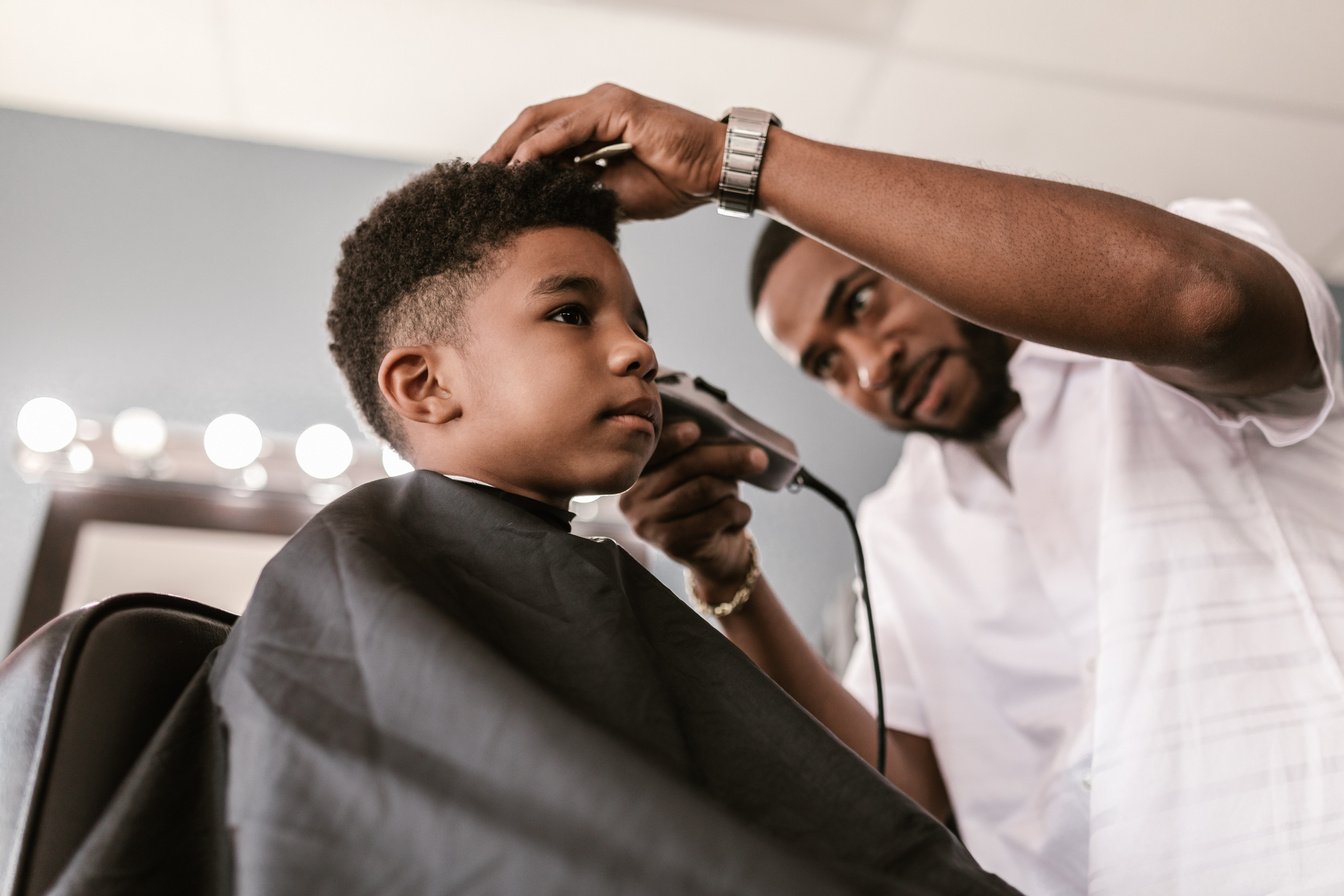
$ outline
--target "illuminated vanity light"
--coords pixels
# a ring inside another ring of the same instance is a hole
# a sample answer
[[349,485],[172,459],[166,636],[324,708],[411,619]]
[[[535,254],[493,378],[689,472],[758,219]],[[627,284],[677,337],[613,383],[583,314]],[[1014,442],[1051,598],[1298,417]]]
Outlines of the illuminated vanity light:
[[39,397],[29,401],[21,408],[17,420],[17,429],[20,440],[30,450],[43,453],[59,451],[69,445],[75,438],[78,426],[76,415],[69,405],[55,398]]
[[72,471],[76,473],[87,473],[94,467],[94,456],[89,446],[81,442],[77,442],[70,447],[66,454],[67,461]]
[[158,456],[164,449],[167,439],[167,428],[164,419],[154,411],[144,408],[133,407],[122,411],[114,420],[111,431],[112,441],[117,452],[128,460],[145,461]]
[[269,476],[265,467],[259,463],[254,463],[242,470],[241,480],[244,487],[253,491],[263,490],[268,484]]
[[262,434],[256,424],[246,416],[230,413],[216,418],[207,426],[204,436],[204,449],[211,462],[224,469],[235,470],[249,466],[259,457],[263,446]]
[[312,484],[307,491],[308,499],[319,506],[324,506],[344,494],[346,489],[341,484],[325,481]]
[[414,466],[403,458],[393,449],[389,446],[384,446],[382,450],[382,465],[388,476],[397,476],[414,471]]
[[311,477],[324,480],[338,477],[347,470],[354,458],[354,448],[349,436],[336,425],[320,423],[309,427],[300,434],[295,444],[295,457],[301,469]]

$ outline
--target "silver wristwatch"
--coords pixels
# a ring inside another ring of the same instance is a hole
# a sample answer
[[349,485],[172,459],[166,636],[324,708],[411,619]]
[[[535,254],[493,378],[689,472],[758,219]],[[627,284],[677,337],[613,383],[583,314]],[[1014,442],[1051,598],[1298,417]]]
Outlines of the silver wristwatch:
[[727,123],[722,169],[719,182],[719,213],[734,217],[746,218],[752,215],[756,204],[757,188],[769,127],[782,127],[780,120],[770,112],[748,107],[733,107],[720,120]]

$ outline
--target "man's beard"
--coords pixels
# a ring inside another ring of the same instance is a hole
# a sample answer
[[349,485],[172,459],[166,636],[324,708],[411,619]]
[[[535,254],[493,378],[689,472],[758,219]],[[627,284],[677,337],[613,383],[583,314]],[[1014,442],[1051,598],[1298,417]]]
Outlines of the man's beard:
[[958,326],[967,344],[967,348],[948,351],[948,357],[959,356],[964,358],[975,375],[977,392],[963,420],[954,427],[911,426],[908,431],[924,432],[935,436],[966,442],[981,441],[993,435],[1003,421],[1019,404],[1019,396],[1011,386],[1008,374],[1008,363],[1013,350],[1009,338],[1002,334],[960,319]]

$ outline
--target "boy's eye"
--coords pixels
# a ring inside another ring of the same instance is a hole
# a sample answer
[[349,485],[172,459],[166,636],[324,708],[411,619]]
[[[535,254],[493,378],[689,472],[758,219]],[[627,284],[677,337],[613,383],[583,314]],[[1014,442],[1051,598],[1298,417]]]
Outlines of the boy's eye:
[[870,306],[875,293],[875,288],[871,283],[857,288],[850,296],[846,304],[847,313],[852,318],[859,318]]
[[589,323],[590,319],[586,310],[579,306],[569,305],[556,310],[549,315],[547,319],[570,325],[581,326]]

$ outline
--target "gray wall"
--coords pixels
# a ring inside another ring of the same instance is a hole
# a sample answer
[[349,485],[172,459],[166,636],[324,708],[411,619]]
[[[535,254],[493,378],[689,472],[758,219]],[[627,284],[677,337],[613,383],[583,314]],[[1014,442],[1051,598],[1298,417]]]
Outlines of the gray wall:
[[[43,488],[22,483],[8,461],[18,409],[30,397],[49,393],[67,401],[82,415],[108,418],[129,405],[148,405],[175,422],[203,424],[224,411],[245,411],[267,431],[294,432],[322,419],[355,428],[325,348],[324,312],[340,238],[381,194],[402,182],[417,166],[0,110],[0,442],[7,458],[0,462],[0,653],[8,646],[48,497]],[[650,316],[654,341],[664,366],[692,370],[729,389],[737,403],[795,439],[811,469],[854,501],[884,480],[898,453],[900,441],[832,401],[781,362],[756,336],[744,304],[746,260],[759,222],[729,221],[704,208],[676,221],[628,225],[623,232],[623,252]],[[813,495],[769,495],[747,488],[757,513],[754,525],[773,583],[811,638],[820,633],[822,607],[852,575],[850,547],[839,515]],[[676,571],[666,564],[658,573],[675,585]]]
[[[340,238],[381,194],[402,182],[416,166],[0,110],[0,442],[7,456],[0,464],[0,653],[9,643],[48,498],[43,488],[22,483],[9,462],[17,412],[27,398],[48,394],[63,398],[82,415],[109,418],[128,405],[149,406],[175,422],[203,424],[226,410],[248,413],[266,430],[295,432],[320,419],[355,427],[325,348],[324,312]],[[677,221],[628,225],[623,232],[623,253],[643,297],[662,364],[694,371],[730,389],[738,403],[797,440],[811,468],[854,500],[886,478],[900,443],[804,382],[757,339],[744,305],[746,260],[758,223],[727,220],[705,208]],[[851,574],[850,548],[839,515],[811,495],[768,495],[755,492],[756,530],[771,577],[809,635],[819,632],[821,606]]]

